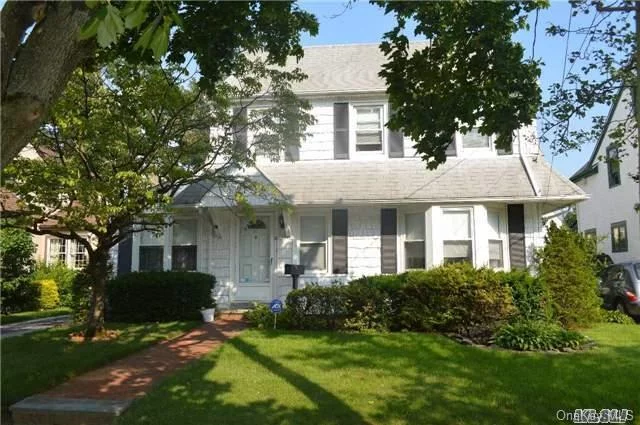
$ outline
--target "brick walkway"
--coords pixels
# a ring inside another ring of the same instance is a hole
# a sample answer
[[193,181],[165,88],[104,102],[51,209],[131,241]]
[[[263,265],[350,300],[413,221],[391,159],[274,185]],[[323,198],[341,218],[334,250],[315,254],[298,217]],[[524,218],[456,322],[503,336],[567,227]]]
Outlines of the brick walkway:
[[106,366],[77,377],[41,395],[52,397],[103,399],[133,399],[145,395],[154,384],[187,363],[204,355],[222,344],[225,340],[238,334],[243,328],[245,323],[240,320],[242,315],[220,315],[213,324],[205,324],[175,339],[162,342],[135,354],[119,360]]
[[[114,362],[104,367],[76,377],[53,389],[24,400],[13,407],[14,417],[19,410],[33,414],[34,409],[51,411],[51,405],[58,411],[62,410],[78,412],[76,408],[62,408],[66,404],[71,405],[80,404],[84,406],[89,405],[89,410],[111,409],[109,403],[123,407],[116,409],[119,415],[132,400],[144,396],[158,382],[178,369],[218,347],[226,340],[239,334],[245,327],[241,314],[221,314],[213,324],[205,324],[177,338],[159,343],[142,351]],[[46,421],[36,423],[52,423]],[[94,409],[93,405],[99,406]]]

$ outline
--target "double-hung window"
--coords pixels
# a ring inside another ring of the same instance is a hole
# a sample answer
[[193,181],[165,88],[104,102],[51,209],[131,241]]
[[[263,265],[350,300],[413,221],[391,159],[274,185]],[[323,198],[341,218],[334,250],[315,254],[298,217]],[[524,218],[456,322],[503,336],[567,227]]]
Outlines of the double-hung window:
[[68,240],[61,238],[49,238],[48,261],[49,264],[55,264],[60,262],[66,265],[67,253],[67,248]]
[[355,147],[357,152],[381,152],[383,143],[383,131],[384,127],[383,114],[383,105],[377,105],[373,106],[355,106],[356,118],[356,140]]
[[474,127],[467,133],[462,135],[463,149],[476,148],[491,148],[491,140],[490,136],[481,134],[478,127]]
[[313,271],[322,271],[327,270],[327,229],[325,216],[300,216],[300,263],[304,265],[306,270]]
[[504,268],[503,241],[501,230],[501,217],[499,211],[487,211],[489,238],[488,242],[489,252],[489,266],[493,268]]
[[623,221],[611,224],[611,234],[612,252],[616,253],[619,252],[627,252],[628,248],[628,241],[626,221]]
[[466,262],[473,263],[473,244],[471,224],[471,209],[444,209],[442,214],[443,222],[443,260],[445,264],[451,263]]
[[417,214],[407,214],[405,217],[405,240],[404,244],[405,256],[405,269],[421,269],[425,268],[425,217],[424,213],[419,213]]
[[73,253],[73,267],[76,269],[82,269],[87,266],[88,262],[88,253],[85,246],[79,242],[74,240],[73,243],[74,250]]
[[140,234],[139,259],[139,271],[163,271],[164,246],[164,236],[155,234],[150,231],[142,231]]
[[175,220],[173,225],[172,260],[172,270],[193,271],[197,270],[197,224],[196,220]]

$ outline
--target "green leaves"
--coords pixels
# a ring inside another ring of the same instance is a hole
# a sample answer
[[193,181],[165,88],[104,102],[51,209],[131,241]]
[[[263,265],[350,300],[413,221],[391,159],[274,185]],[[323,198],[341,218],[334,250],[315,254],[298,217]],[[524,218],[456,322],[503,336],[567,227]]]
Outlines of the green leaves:
[[96,37],[98,44],[102,49],[114,45],[126,30],[134,30],[141,29],[139,36],[133,47],[137,50],[143,51],[147,49],[151,50],[155,59],[159,61],[167,51],[171,29],[175,25],[183,25],[184,23],[174,5],[162,3],[156,11],[156,17],[144,27],[144,23],[149,20],[149,6],[152,2],[144,1],[129,1],[125,3],[123,8],[119,9],[109,2],[93,1],[87,1],[86,6],[95,12],[93,16],[81,29],[79,37],[82,41]]

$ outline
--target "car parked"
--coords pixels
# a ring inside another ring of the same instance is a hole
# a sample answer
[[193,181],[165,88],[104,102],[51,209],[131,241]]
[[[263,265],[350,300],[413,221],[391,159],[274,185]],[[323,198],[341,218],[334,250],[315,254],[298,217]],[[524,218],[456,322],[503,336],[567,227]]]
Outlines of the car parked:
[[600,291],[603,298],[604,307],[611,310],[616,309],[632,317],[640,323],[640,260],[610,265],[602,271],[600,282]]

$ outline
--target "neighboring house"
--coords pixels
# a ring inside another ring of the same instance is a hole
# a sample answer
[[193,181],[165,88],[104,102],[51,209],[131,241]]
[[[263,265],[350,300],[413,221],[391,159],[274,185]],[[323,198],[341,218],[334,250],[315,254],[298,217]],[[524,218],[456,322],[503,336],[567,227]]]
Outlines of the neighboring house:
[[[88,262],[88,253],[85,247],[76,241],[61,238],[50,235],[32,235],[32,239],[35,245],[34,259],[38,262],[43,262],[50,265],[60,262],[64,263],[67,267],[79,270],[84,268]],[[19,211],[19,202],[16,195],[4,189],[0,189],[0,211],[7,212]],[[44,153],[39,153],[29,145],[20,152],[19,156],[31,159],[40,159]],[[47,228],[54,229],[63,233],[66,232],[64,228],[59,228],[54,220],[50,220],[38,226],[42,229]],[[81,235],[89,237],[87,233]]]
[[511,152],[496,152],[492,137],[482,136],[475,130],[466,135],[454,134],[446,163],[434,170],[427,170],[423,161],[415,155],[412,141],[384,127],[390,114],[384,81],[377,75],[385,59],[376,44],[309,47],[299,65],[309,78],[295,86],[296,93],[310,100],[317,123],[308,128],[310,135],[299,148],[287,153],[296,161],[286,162],[261,157],[253,174],[261,181],[273,184],[294,209],[290,213],[254,198],[257,221],[251,223],[225,206],[209,182],[188,186],[175,196],[175,225],[159,237],[143,231],[119,246],[117,271],[185,269],[211,273],[218,278],[217,302],[264,301],[283,296],[291,289],[291,277],[284,275],[284,264],[291,263],[307,266],[300,283],[346,281],[356,277],[431,267],[443,263],[467,261],[473,264],[507,270],[531,265],[535,248],[543,243],[544,232],[541,215],[585,199],[584,192],[549,167],[540,152],[533,125],[516,132]]
[[577,205],[578,230],[598,238],[600,250],[610,256],[614,262],[640,259],[640,214],[636,209],[640,201],[639,186],[630,175],[638,173],[638,151],[628,145],[625,150],[619,149],[612,142],[610,132],[616,128],[618,123],[627,117],[631,103],[630,90],[624,90],[612,106],[608,116],[604,131],[601,135],[588,162],[570,178],[589,195],[589,199]]

